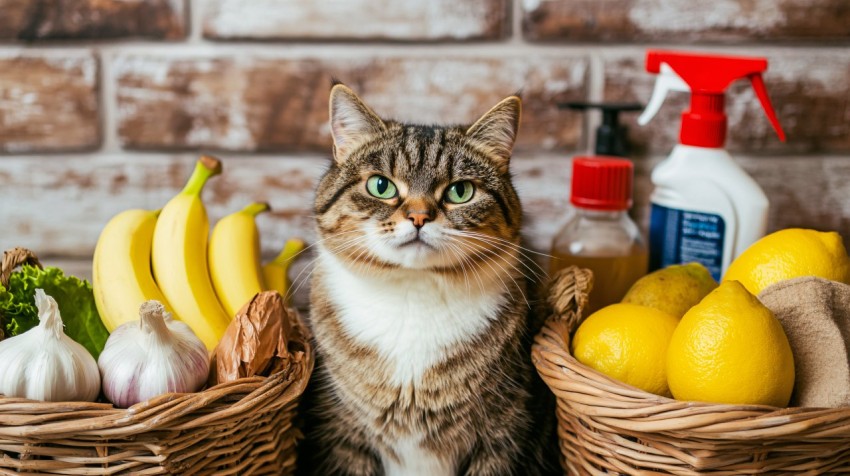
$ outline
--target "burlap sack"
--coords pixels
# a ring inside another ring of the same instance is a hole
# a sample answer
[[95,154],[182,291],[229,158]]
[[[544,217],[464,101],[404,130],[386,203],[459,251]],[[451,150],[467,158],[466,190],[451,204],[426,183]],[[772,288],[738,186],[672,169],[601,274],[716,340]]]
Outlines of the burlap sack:
[[776,316],[783,325],[794,355],[796,377],[794,390],[791,401],[791,406],[818,407],[850,406],[850,353],[847,348],[850,343],[850,285],[814,277],[802,277],[777,283],[763,290],[758,297]]

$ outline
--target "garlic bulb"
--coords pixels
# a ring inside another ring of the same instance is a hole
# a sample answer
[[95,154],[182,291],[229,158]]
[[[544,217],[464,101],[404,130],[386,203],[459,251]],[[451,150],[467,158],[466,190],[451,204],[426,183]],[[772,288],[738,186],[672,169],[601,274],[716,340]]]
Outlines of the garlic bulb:
[[207,378],[209,369],[209,359],[206,346],[185,323],[172,319],[160,302],[151,299],[140,306],[140,320],[126,323],[113,330],[97,363],[102,376],[104,395],[117,407],[125,408],[165,393],[174,392],[194,392],[201,388]]
[[67,336],[63,330],[63,324],[56,301],[41,289],[35,289],[35,301],[39,317],[39,325],[23,333],[0,342],[0,393],[8,397],[18,397],[46,401],[95,401],[100,393],[100,377],[96,361],[84,347]]

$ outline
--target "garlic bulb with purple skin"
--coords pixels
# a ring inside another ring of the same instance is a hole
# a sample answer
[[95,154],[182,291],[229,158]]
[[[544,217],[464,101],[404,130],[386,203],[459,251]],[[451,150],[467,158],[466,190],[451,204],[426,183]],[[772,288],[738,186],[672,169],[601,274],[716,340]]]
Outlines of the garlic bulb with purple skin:
[[205,345],[185,323],[172,319],[160,302],[153,300],[140,304],[140,321],[127,322],[115,329],[107,340],[105,347],[98,360],[104,394],[116,407],[125,408],[165,393],[181,393],[198,391],[204,384],[209,373],[209,356]]

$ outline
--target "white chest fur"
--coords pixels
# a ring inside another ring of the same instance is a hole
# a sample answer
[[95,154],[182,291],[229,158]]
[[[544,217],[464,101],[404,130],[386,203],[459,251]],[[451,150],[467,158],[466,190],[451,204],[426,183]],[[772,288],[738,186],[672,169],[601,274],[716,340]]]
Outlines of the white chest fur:
[[446,349],[485,330],[490,320],[495,318],[499,307],[504,300],[502,283],[496,277],[481,275],[481,283],[470,276],[469,283],[449,280],[438,274],[420,270],[403,270],[375,276],[354,273],[327,251],[320,250],[319,266],[323,267],[326,285],[343,327],[350,336],[378,351],[393,368],[393,383],[399,385],[416,384],[427,370],[443,359]]
[[[421,270],[411,271],[396,271],[380,276],[370,276],[354,273],[327,251],[320,250],[319,266],[323,269],[324,281],[343,327],[352,338],[378,351],[391,367],[393,384],[404,386],[417,385],[426,371],[443,359],[448,348],[485,331],[489,321],[497,316],[498,309],[503,302],[502,286],[495,276],[480,276],[481,282],[471,277],[469,282],[453,282],[439,275]],[[390,476],[449,476],[455,472],[454,463],[430,452],[420,445],[423,435],[414,432],[392,444],[396,458],[382,455],[385,471]]]

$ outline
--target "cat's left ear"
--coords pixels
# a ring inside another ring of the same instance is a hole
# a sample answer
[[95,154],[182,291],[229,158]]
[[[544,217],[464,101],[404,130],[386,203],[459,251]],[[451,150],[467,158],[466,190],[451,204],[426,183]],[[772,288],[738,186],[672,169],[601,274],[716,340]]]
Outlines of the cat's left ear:
[[518,131],[521,115],[521,99],[517,96],[510,96],[499,103],[486,113],[467,130],[466,135],[480,147],[494,160],[498,168],[503,172],[507,170],[512,150]]
[[348,87],[340,83],[333,86],[330,95],[329,106],[331,130],[334,144],[334,157],[337,162],[343,162],[355,148],[373,136],[387,129],[385,123]]

